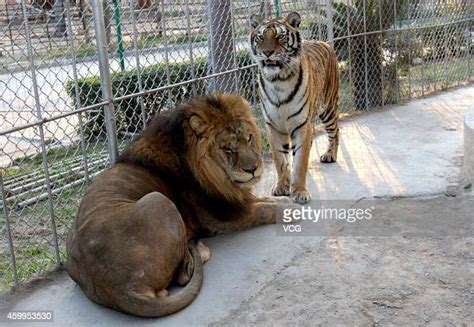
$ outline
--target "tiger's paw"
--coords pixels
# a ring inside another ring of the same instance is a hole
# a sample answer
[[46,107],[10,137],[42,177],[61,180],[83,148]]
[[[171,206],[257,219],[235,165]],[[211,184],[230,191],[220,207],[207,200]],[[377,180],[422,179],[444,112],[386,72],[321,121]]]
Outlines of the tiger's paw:
[[331,152],[327,152],[320,157],[320,162],[325,163],[332,163],[337,161],[337,155],[336,155]]
[[282,184],[278,183],[272,187],[272,195],[275,196],[289,196],[290,194],[290,185],[285,183]]
[[306,204],[307,203],[311,200],[311,196],[309,192],[305,189],[301,190],[294,190],[291,195],[291,197],[294,203],[302,204]]

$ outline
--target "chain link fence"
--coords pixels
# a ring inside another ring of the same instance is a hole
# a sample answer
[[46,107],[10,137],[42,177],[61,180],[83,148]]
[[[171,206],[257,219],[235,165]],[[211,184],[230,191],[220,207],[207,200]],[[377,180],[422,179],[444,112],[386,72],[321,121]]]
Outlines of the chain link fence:
[[311,0],[290,1],[222,0],[91,0],[0,0],[0,236],[0,292],[22,284],[38,275],[61,265],[65,258],[65,239],[85,187],[145,125],[150,117],[192,96],[216,90],[238,92],[257,107],[256,68],[249,54],[250,15],[256,13],[271,17],[297,11],[303,16],[302,33],[304,38],[326,40],[334,44],[341,70],[340,109],[342,113],[371,110],[471,82],[473,78],[474,9],[471,0],[438,1],[434,0],[359,0],[345,1]]

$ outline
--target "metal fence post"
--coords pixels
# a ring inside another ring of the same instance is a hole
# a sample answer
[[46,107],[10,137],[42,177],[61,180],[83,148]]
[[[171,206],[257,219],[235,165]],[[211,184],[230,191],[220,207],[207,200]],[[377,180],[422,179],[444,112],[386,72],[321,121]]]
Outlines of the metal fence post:
[[[46,146],[46,142],[43,123],[38,125],[38,131],[41,143],[42,165],[45,178],[45,184],[48,196],[48,207],[51,220],[51,227],[53,234],[56,262],[58,268],[60,265],[60,257],[59,242],[57,232],[54,209],[52,188],[48,160],[48,151]],[[43,113],[44,109],[41,105],[40,100],[39,86],[37,80],[37,70],[35,62],[34,50],[31,35],[31,28],[29,24],[25,1],[23,0],[21,2],[25,32],[27,37],[27,48],[28,58],[30,65],[30,69],[32,80],[32,91],[34,96],[35,112],[36,117],[39,121],[43,119]]]
[[[426,96],[425,95],[425,56],[422,52],[421,56],[422,60],[421,67],[421,87],[422,97]],[[421,36],[421,42],[423,48],[425,45],[425,33],[424,29],[422,29],[420,30]]]
[[318,13],[317,18],[318,37],[318,40],[322,40],[322,36],[321,19],[321,12],[320,7],[321,5],[319,0],[316,4],[316,12]]
[[6,194],[4,186],[3,175],[4,174],[0,173],[0,194],[2,201],[3,212],[5,223],[6,233],[8,237],[8,241],[10,252],[13,275],[15,287],[19,287],[19,282],[17,272],[17,267],[14,247],[11,228],[9,219],[9,215]]
[[[138,89],[140,93],[143,92],[142,73],[141,75],[142,68],[140,64],[140,59],[138,47],[138,37],[137,22],[137,18],[135,13],[135,9],[132,7],[130,9],[132,21],[132,41],[135,59],[138,84]],[[139,102],[141,111],[142,129],[144,129],[148,118],[145,109],[144,100],[143,96],[139,96]]]
[[[352,64],[352,41],[351,43],[352,37],[352,32],[351,28],[352,24],[352,19],[350,15],[350,10],[346,10],[346,27],[347,31],[348,49],[348,64],[349,84],[349,88],[352,89],[353,87],[353,78],[352,74],[353,69]],[[349,92],[351,96],[351,102],[353,105],[354,101],[354,96],[353,92]],[[347,5],[351,7],[352,6],[352,2],[353,1],[349,0],[348,1]]]
[[365,91],[365,108],[368,112],[369,106],[369,99],[370,101],[368,94],[369,90],[368,79],[368,63],[367,42],[367,27],[366,6],[366,2],[367,1],[363,0],[363,17],[364,39],[364,69]]
[[[378,9],[379,21],[379,26],[380,34],[379,32],[380,40],[380,47],[382,50],[383,46],[383,39],[384,41],[383,34],[382,13],[382,4],[381,0],[378,0],[378,4],[379,10]],[[382,107],[386,106],[385,105],[385,84],[385,75],[383,63],[383,59],[381,62],[380,68],[381,72],[381,89],[382,95],[381,93]]]
[[396,92],[396,103],[399,103],[400,97],[400,89],[398,71],[398,60],[399,56],[398,45],[398,32],[399,30],[397,12],[397,1],[395,0],[393,1],[394,19],[394,23],[395,29],[394,27],[395,43],[395,54],[396,52],[395,59],[395,72]]
[[275,14],[276,17],[280,17],[281,15],[281,7],[280,0],[274,0]]
[[[208,40],[211,65],[211,74],[221,73],[234,68],[236,58],[233,38],[234,38],[231,7],[233,3],[229,0],[208,0],[209,24],[209,32],[210,36]],[[209,82],[208,92],[222,91],[229,92],[237,92],[237,86],[235,80],[232,76],[221,75],[214,78]]]
[[[66,8],[67,28],[67,40],[69,44],[71,51],[71,61],[75,94],[75,99],[76,109],[80,109],[81,105],[80,92],[78,82],[77,60],[76,53],[76,48],[71,19],[69,1],[66,1],[65,4]],[[82,112],[77,115],[79,127],[80,146],[82,153],[83,158],[82,159],[84,172],[86,183],[90,183],[88,156],[85,137],[84,132],[84,124],[82,118]]]
[[269,19],[271,16],[271,7],[270,0],[262,0],[260,8],[260,14],[264,16],[265,19]]
[[[472,71],[472,66],[471,62],[473,58],[474,57],[470,57],[467,62],[468,68],[468,75],[467,82],[469,82],[471,81]],[[472,56],[470,54],[472,46],[472,38],[469,38],[468,40],[468,44],[467,48],[469,49],[469,53],[468,56]]]
[[[185,0],[186,23],[186,29],[188,46],[189,56],[189,60],[191,67],[191,79],[195,79],[196,75],[195,74],[195,66],[194,62],[193,45],[193,35],[192,37],[193,31],[192,33],[191,19],[190,0]],[[196,85],[195,83],[192,83],[192,92],[194,96],[197,94]]]
[[101,87],[103,100],[108,103],[104,106],[105,122],[109,151],[110,162],[115,163],[118,157],[118,146],[114,110],[113,97],[110,72],[108,53],[108,49],[106,37],[106,30],[104,22],[104,14],[102,2],[101,0],[93,0],[91,2],[93,13],[94,23],[96,38],[101,84]]
[[[251,81],[252,83],[252,104],[257,104],[258,106],[258,100],[256,80],[256,69],[252,69]],[[252,27],[250,18],[252,14],[251,5],[251,0],[245,0],[245,4],[247,8],[247,13],[246,11],[247,17],[247,25],[250,32],[252,29]]]
[[[168,34],[167,29],[166,10],[164,0],[161,0],[161,10],[162,14],[161,19],[161,23],[163,43],[165,50],[164,56],[165,60],[166,72],[166,76],[167,84],[171,84],[170,65],[169,57]],[[169,106],[173,105],[173,98],[172,94],[171,89],[166,90],[168,94],[167,105]]]
[[118,0],[113,0],[114,11],[114,17],[116,28],[117,48],[117,52],[119,59],[120,67],[123,72],[125,69],[125,62],[124,55],[125,51],[123,43],[122,29],[121,14],[121,10],[120,5],[121,5]]
[[326,13],[327,25],[327,40],[334,48],[334,32],[333,17],[332,4],[332,0],[326,0],[325,9]]

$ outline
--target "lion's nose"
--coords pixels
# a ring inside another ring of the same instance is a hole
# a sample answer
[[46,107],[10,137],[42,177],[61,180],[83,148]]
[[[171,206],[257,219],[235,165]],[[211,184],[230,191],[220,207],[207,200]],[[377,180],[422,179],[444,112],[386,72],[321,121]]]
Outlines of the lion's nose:
[[271,50],[262,50],[263,53],[268,57],[269,57],[276,51],[269,49]]
[[244,171],[248,173],[253,175],[257,168],[257,166],[255,165],[251,167],[249,167],[243,168]]

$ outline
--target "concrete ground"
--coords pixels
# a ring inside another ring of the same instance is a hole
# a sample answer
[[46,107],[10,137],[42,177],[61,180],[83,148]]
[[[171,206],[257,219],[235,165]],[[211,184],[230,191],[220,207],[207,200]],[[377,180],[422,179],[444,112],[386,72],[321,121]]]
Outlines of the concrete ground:
[[[343,221],[322,222],[310,236],[283,235],[280,225],[262,227],[209,239],[206,243],[212,250],[212,258],[205,266],[205,281],[199,296],[189,307],[176,314],[159,319],[143,319],[116,312],[92,303],[64,272],[56,274],[52,280],[3,300],[4,311],[35,309],[55,311],[53,325],[61,326],[138,325],[176,326],[193,325],[309,325],[402,325],[469,326],[474,320],[474,289],[473,224],[474,198],[471,191],[462,188],[461,173],[463,146],[463,117],[468,106],[474,102],[474,85],[466,87],[377,112],[348,119],[342,123],[342,137],[338,164],[322,165],[316,160],[326,147],[326,135],[315,136],[308,184],[314,200],[335,200],[329,203],[335,206],[374,207],[373,219],[349,224]],[[259,186],[259,193],[267,193],[274,179],[272,167],[269,161],[266,176]],[[312,208],[321,204],[313,200]]]

